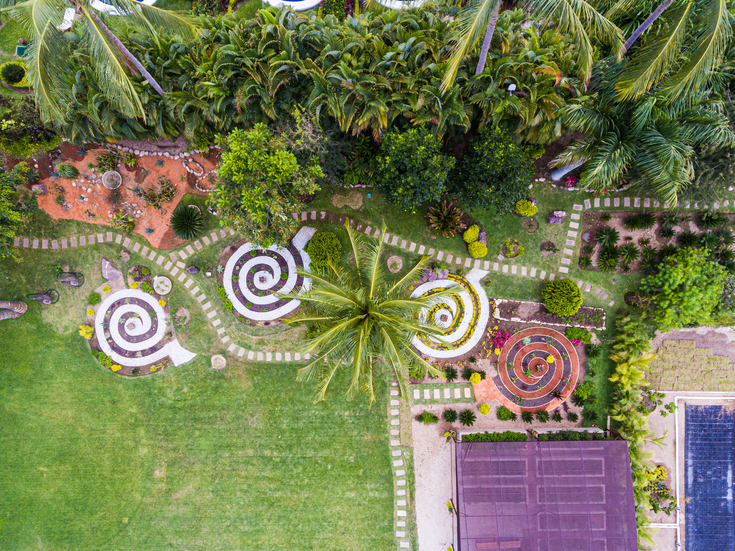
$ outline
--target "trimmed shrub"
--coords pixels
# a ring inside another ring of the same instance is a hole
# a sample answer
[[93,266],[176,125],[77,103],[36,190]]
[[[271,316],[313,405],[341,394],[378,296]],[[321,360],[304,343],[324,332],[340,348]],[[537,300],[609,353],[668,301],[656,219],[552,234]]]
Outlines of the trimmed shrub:
[[433,424],[438,422],[439,418],[434,414],[427,411],[424,411],[423,413],[417,416],[417,420],[422,423],[429,424]]
[[142,291],[149,294],[153,294],[153,289],[151,285],[147,282],[142,282],[140,286],[141,291]]
[[490,411],[491,408],[490,407],[487,403],[484,403],[479,406],[479,412],[483,415],[487,415]]
[[145,276],[150,275],[150,271],[148,268],[144,267],[141,270],[142,275]]
[[199,209],[195,209],[185,205],[178,205],[174,210],[170,219],[170,226],[174,234],[181,239],[188,240],[194,239],[201,234],[204,228],[204,223],[203,216]]
[[522,421],[529,424],[533,422],[533,413],[529,411],[523,411],[521,415]]
[[488,252],[488,249],[486,245],[478,241],[474,241],[468,245],[468,250],[470,255],[474,258],[482,258],[486,256]]
[[584,344],[590,345],[592,336],[591,332],[587,330],[582,328],[572,327],[567,327],[565,330],[565,334],[568,339],[575,339],[579,340]]
[[425,203],[438,201],[446,190],[447,177],[455,163],[455,159],[441,153],[442,141],[433,135],[424,127],[414,127],[402,132],[396,128],[383,135],[379,151],[375,158],[375,167],[374,176],[376,185],[384,191],[386,200],[397,205],[405,210],[413,210]]
[[443,415],[443,419],[447,422],[452,423],[456,422],[458,415],[456,411],[456,410],[449,408],[444,411]]
[[515,206],[516,212],[522,216],[526,217],[535,215],[538,211],[538,207],[528,200],[523,199],[518,201]]
[[482,378],[479,372],[474,372],[470,377],[470,382],[474,385],[475,385],[479,384],[482,379]]
[[558,422],[558,423],[562,422],[563,419],[561,413],[557,411],[555,411],[551,417],[551,418],[554,422]]
[[478,225],[471,225],[463,234],[463,239],[467,244],[477,241],[478,237],[479,237],[480,229]]
[[306,251],[309,255],[313,266],[318,267],[324,267],[328,265],[330,261],[336,263],[340,260],[342,248],[342,244],[334,233],[328,232],[319,232],[309,241],[306,247]]
[[582,292],[573,280],[569,279],[562,279],[548,282],[542,289],[542,294],[545,306],[549,312],[564,317],[572,316],[578,312],[583,302]]
[[88,302],[89,305],[94,306],[101,303],[101,297],[99,293],[93,292],[95,293],[91,293]]
[[545,423],[549,421],[549,414],[546,410],[541,410],[536,413],[536,420],[542,423]]
[[523,442],[527,441],[527,435],[524,433],[512,431],[496,432],[490,432],[486,431],[484,433],[462,434],[462,442]]
[[467,426],[472,426],[476,420],[476,416],[474,412],[468,409],[463,411],[459,415],[459,419],[462,425]]
[[500,406],[496,411],[496,415],[498,420],[505,421],[514,421],[517,419],[517,415],[505,406]]
[[604,433],[599,433],[587,431],[561,430],[560,431],[540,434],[538,436],[538,441],[580,441],[603,440],[608,440]]
[[573,423],[579,422],[578,421],[579,417],[577,416],[579,415],[573,412],[568,412],[567,415],[567,420]]

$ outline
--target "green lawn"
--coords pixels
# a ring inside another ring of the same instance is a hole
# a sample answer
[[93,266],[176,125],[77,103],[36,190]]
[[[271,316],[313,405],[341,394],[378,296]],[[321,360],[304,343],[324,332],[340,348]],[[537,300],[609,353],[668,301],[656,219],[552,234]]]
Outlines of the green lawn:
[[[81,291],[62,290],[62,301],[43,310],[33,302],[23,319],[0,323],[0,341],[7,346],[0,359],[0,548],[9,550],[111,549],[120,551],[175,549],[200,550],[283,549],[385,550],[393,545],[393,491],[388,444],[385,398],[368,410],[363,400],[348,402],[337,392],[325,403],[312,405],[314,388],[294,382],[296,365],[239,363],[228,357],[228,368],[215,372],[208,367],[209,338],[191,335],[183,343],[201,355],[188,364],[141,379],[125,379],[101,368],[92,357],[86,342],[74,330],[82,320],[84,299],[99,279],[88,272],[88,282]],[[21,264],[0,261],[0,297],[19,298],[51,278],[45,253],[24,253]],[[100,261],[91,247],[73,257],[77,266]],[[176,291],[170,297],[172,306],[190,305],[190,294]],[[106,254],[115,257],[119,247],[110,247]]]

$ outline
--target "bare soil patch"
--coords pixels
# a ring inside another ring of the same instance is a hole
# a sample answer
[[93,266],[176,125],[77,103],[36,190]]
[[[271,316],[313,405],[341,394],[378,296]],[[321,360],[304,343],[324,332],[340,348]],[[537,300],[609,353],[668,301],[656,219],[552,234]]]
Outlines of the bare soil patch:
[[337,208],[342,208],[346,206],[355,210],[359,210],[362,206],[363,202],[363,195],[358,191],[352,191],[346,195],[334,194],[331,199],[332,204]]

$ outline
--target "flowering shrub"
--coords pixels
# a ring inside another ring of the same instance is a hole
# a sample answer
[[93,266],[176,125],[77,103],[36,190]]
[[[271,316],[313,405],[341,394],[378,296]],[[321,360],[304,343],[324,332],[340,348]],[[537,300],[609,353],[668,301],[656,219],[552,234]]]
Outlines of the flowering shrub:
[[476,372],[474,374],[473,372],[469,379],[472,384],[475,385],[479,384],[482,379],[480,374]]
[[498,356],[499,354],[499,349],[502,349],[506,342],[510,339],[512,335],[508,332],[504,331],[497,331],[493,336],[492,341],[494,348],[498,350]]
[[570,342],[576,347],[580,346],[584,343],[579,339],[573,339],[575,338],[571,339],[570,338]]
[[138,282],[134,281],[130,283],[130,288],[135,289],[137,289],[139,285]]
[[95,314],[95,310],[92,308],[88,308],[86,312],[88,316],[93,317]]
[[165,300],[161,299],[158,302],[161,307],[165,307],[167,303]]
[[79,328],[79,335],[83,337],[87,340],[90,340],[92,336],[94,331],[92,327],[88,325],[80,325]]
[[109,293],[111,291],[111,287],[109,285],[105,285],[102,290],[104,294],[105,293]]
[[[578,341],[582,344],[591,344],[592,334],[587,330],[582,328],[572,327],[567,327],[565,330],[565,334],[574,344],[574,341]],[[580,345],[575,343],[575,347]]]
[[121,365],[117,364],[112,364],[110,368],[113,372],[115,372],[119,371],[122,367]]
[[551,364],[555,363],[555,359],[550,355],[548,355],[546,359],[547,362]]
[[487,415],[490,411],[490,406],[486,403],[484,403],[479,406],[479,412],[483,415]]

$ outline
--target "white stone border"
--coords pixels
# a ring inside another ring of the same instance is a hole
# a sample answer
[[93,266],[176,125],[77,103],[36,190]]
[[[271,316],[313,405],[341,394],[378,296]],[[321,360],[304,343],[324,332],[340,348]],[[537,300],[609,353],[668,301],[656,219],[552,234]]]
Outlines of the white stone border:
[[[476,293],[480,303],[480,311],[477,318],[475,327],[469,327],[474,316],[473,305],[468,292],[463,289],[457,292],[458,297],[464,304],[465,313],[461,322],[455,331],[442,337],[444,344],[450,344],[458,340],[470,330],[473,335],[460,347],[447,350],[437,350],[429,347],[417,337],[413,338],[412,345],[425,355],[434,358],[454,358],[470,352],[484,337],[484,330],[487,325],[490,314],[489,300],[485,291],[480,284],[480,280],[487,275],[488,271],[473,269],[464,277]],[[425,283],[418,286],[410,296],[414,298],[420,296],[433,289],[439,289],[454,286],[461,287],[448,278]],[[456,314],[453,303],[447,303],[449,310]],[[427,311],[423,308],[420,314],[425,321]],[[441,343],[437,340],[433,339],[436,343]]]
[[317,7],[321,2],[321,0],[263,0],[268,4],[275,7],[279,8],[288,7],[293,9],[297,11],[305,11]]
[[163,309],[154,297],[137,289],[128,289],[112,294],[105,299],[97,310],[95,321],[95,332],[101,350],[117,364],[130,367],[139,367],[154,363],[169,356],[175,365],[179,366],[193,359],[197,355],[181,347],[177,339],[169,342],[156,352],[147,356],[129,358],[118,354],[112,350],[104,336],[103,322],[107,311],[116,300],[128,298],[134,298],[142,300],[153,308],[158,319],[158,328],[154,336],[140,343],[128,343],[119,335],[118,320],[124,313],[133,312],[140,314],[141,324],[134,330],[135,334],[141,334],[151,328],[151,320],[147,312],[141,307],[134,304],[120,306],[112,314],[108,327],[112,340],[122,348],[131,351],[143,350],[161,341],[164,337],[166,330],[166,317]]

